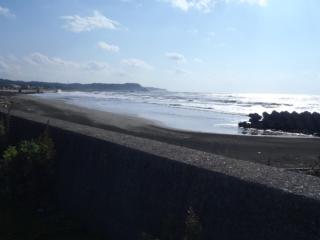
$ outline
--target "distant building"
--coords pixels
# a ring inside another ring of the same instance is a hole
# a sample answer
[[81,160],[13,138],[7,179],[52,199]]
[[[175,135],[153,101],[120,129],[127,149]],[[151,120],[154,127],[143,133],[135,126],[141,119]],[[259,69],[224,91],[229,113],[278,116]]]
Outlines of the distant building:
[[7,87],[10,89],[20,89],[21,87],[21,86],[16,84],[12,84]]

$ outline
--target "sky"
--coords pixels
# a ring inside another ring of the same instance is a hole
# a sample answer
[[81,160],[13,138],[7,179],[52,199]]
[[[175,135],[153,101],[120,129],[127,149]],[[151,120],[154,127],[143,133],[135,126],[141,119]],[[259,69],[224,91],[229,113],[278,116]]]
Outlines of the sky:
[[0,0],[0,78],[29,81],[70,82],[89,83],[93,82],[114,83],[136,82],[146,86],[158,87],[176,91],[227,92],[299,93],[320,94],[320,0],[89,0]]

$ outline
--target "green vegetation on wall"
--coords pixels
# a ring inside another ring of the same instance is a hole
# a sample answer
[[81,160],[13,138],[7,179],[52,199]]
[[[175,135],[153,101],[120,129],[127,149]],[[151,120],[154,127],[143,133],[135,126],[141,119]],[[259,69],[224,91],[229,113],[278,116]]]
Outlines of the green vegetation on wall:
[[3,185],[1,188],[1,195],[6,198],[16,203],[23,204],[31,204],[38,207],[46,204],[48,199],[54,188],[54,175],[55,171],[54,156],[55,153],[53,141],[49,136],[46,130],[39,138],[32,140],[21,140],[18,144],[6,147],[0,159],[0,175]]

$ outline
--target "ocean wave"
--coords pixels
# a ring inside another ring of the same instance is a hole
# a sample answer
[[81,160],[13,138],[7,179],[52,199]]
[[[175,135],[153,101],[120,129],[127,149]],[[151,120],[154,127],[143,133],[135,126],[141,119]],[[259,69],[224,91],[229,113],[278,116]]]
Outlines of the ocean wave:
[[174,108],[180,108],[196,110],[217,112],[227,114],[235,114],[243,116],[253,112],[261,113],[265,111],[267,112],[276,111],[295,111],[299,112],[308,111],[315,111],[320,112],[320,96],[312,95],[299,95],[277,94],[225,94],[203,93],[188,93],[166,92],[131,92],[127,93],[121,92],[61,92],[59,93],[42,95],[45,97],[60,98],[69,101],[96,101],[101,103],[105,102],[107,104],[111,102],[124,102],[150,104],[162,105]]

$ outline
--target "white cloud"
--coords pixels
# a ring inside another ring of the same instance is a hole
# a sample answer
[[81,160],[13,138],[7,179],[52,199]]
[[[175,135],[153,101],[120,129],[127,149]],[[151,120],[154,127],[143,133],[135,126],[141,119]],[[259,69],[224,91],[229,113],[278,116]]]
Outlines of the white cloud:
[[172,6],[180,9],[184,11],[187,11],[191,9],[196,9],[201,11],[208,12],[213,8],[216,2],[217,1],[209,0],[165,0],[163,1],[169,2]]
[[7,8],[0,6],[0,16],[9,17],[15,17],[15,15]]
[[241,3],[256,4],[262,7],[266,6],[268,2],[268,0],[240,0],[240,4]]
[[237,32],[237,29],[234,27],[228,27],[227,26],[226,31],[232,33]]
[[188,33],[193,34],[195,35],[199,33],[199,30],[195,28],[187,30]]
[[179,53],[173,52],[168,52],[164,55],[169,59],[175,61],[177,63],[181,63],[186,62],[186,60],[185,56]]
[[67,16],[62,16],[61,18],[66,21],[66,23],[64,27],[68,30],[78,33],[81,32],[86,32],[91,31],[97,29],[105,29],[114,30],[119,28],[120,24],[117,22],[106,17],[98,11],[93,11],[93,16],[83,17],[77,15]]
[[225,4],[232,3],[241,3],[252,4],[258,5],[262,7],[266,6],[268,2],[268,0],[163,0],[161,1],[168,2],[173,7],[178,8],[186,12],[192,9],[198,10],[207,13],[211,11],[215,6],[215,5],[220,4],[227,3]]
[[130,4],[136,8],[136,9],[140,9],[143,5],[143,1],[145,0],[121,0],[119,1],[125,4]]
[[203,63],[205,61],[203,59],[199,58],[194,58],[193,60],[198,63]]
[[4,71],[9,68],[8,67],[8,66],[5,62],[5,60],[4,62],[1,58],[0,61],[0,72],[1,70]]
[[208,35],[211,39],[212,38],[216,37],[216,33],[212,31],[213,32],[209,32]]
[[60,58],[47,56],[41,53],[33,53],[28,56],[24,58],[24,61],[30,64],[35,65],[38,67],[50,68],[51,69],[59,70],[63,69],[68,70],[82,70],[99,71],[107,69],[109,66],[107,63],[103,62],[92,61],[84,63],[73,61],[65,60]]
[[153,67],[144,61],[139,59],[133,58],[129,59],[124,59],[120,62],[123,64],[130,67],[135,68],[145,69],[149,70],[153,69]]
[[207,32],[207,36],[206,39],[210,41],[215,39],[216,37],[216,33],[212,31],[208,33]]
[[190,72],[184,69],[179,68],[175,68],[173,71],[174,74],[179,75],[185,75],[190,74]]
[[109,44],[103,41],[101,41],[98,43],[98,47],[106,51],[111,52],[119,52],[120,48],[118,46],[111,44]]
[[27,57],[24,60],[28,63],[35,65],[49,66],[62,67],[67,67],[67,68],[71,67],[76,68],[80,68],[80,66],[78,63],[61,59],[62,58],[49,57],[43,54],[39,53],[36,52],[31,54]]
[[101,62],[94,61],[90,62],[89,61],[86,65],[85,63],[85,69],[91,71],[100,71],[105,70],[109,68],[109,65],[107,63]]
[[11,79],[17,79],[30,81],[34,80],[38,81],[59,82],[90,82],[94,81],[98,82],[105,81],[107,77],[114,73],[107,63],[103,62],[90,61],[88,62],[82,62],[66,60],[61,58],[54,57],[50,57],[41,53],[33,53],[22,58],[18,58],[14,56],[4,57],[0,57],[0,77],[5,77]]
[[95,82],[99,83],[108,82],[117,83],[134,82],[138,82],[142,84],[149,82],[153,67],[144,61],[136,58],[124,59],[118,64],[113,64],[101,61],[79,61],[49,56],[42,53],[37,52],[21,57],[17,57],[13,55],[7,56],[0,56],[0,78],[15,79],[29,81],[63,82],[68,83],[74,82],[85,83],[90,83]]

